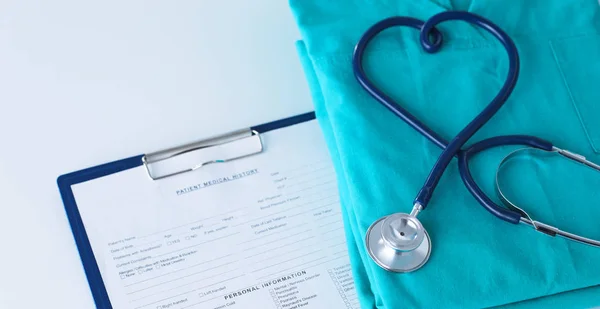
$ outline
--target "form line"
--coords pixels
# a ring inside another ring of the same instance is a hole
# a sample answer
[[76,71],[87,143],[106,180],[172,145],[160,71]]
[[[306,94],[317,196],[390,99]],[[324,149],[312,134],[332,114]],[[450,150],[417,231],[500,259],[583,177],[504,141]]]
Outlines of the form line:
[[[324,197],[314,200],[311,201],[300,205],[296,205],[299,206],[303,206],[315,203],[332,197],[336,197],[336,195],[329,195],[325,197]],[[326,204],[329,205],[331,204]]]
[[318,250],[311,252],[288,260],[287,260],[265,267],[252,271],[253,273],[279,265],[295,260],[299,258],[304,257],[318,252],[321,250]]
[[224,236],[210,240],[199,243],[195,245],[190,246],[180,249],[175,250],[170,252],[159,255],[153,256],[153,258],[156,258],[167,255],[172,254],[175,252],[176,252],[192,248],[208,243],[225,238],[241,233],[242,232],[237,232]]
[[264,278],[273,276],[287,271],[291,269],[298,268],[301,266],[317,261],[327,258],[328,257],[322,257],[305,263],[295,265],[295,266],[285,269],[281,270],[271,274],[257,278],[260,280]]
[[125,287],[129,287],[134,285],[148,281],[161,277],[185,270],[204,264],[208,263],[230,256],[234,255],[233,254],[230,254],[223,256],[213,259],[192,265],[185,268],[180,269],[164,274],[150,278],[137,282],[126,285],[125,286]]
[[[345,241],[340,243],[327,247],[330,248],[336,247],[343,244],[347,244],[346,243]],[[345,251],[347,251],[346,249]]]
[[328,160],[324,159],[322,160],[321,160],[305,164],[301,166],[292,168],[292,169],[281,171],[280,172],[281,174],[285,173],[289,173],[289,172],[298,170],[303,169],[307,167],[313,166],[324,162]]
[[[320,199],[305,203],[299,205],[295,205],[287,209],[277,212],[273,213],[257,218],[252,219],[232,226],[233,227],[235,227],[246,224],[250,222],[254,221],[268,217],[282,213],[301,207],[307,205],[308,205],[322,200],[326,198],[321,198],[323,199]],[[316,209],[321,208],[327,206],[325,205],[315,208]],[[338,201],[335,202],[327,205],[335,204]],[[294,216],[296,215],[294,215],[287,217],[289,218]]]
[[[278,256],[282,256],[290,253],[305,249],[307,247],[312,245],[313,244],[310,244],[306,245],[297,249],[293,250],[283,253],[276,252],[276,253]],[[269,251],[265,251],[254,255],[245,257],[245,258],[249,258],[257,256],[262,254],[269,253],[271,252]],[[285,246],[281,246],[279,247],[276,248],[279,249],[285,247]],[[296,244],[299,242],[294,242],[292,244]],[[287,246],[291,244],[288,244]]]
[[[222,275],[229,272],[225,272],[205,278],[188,283],[172,288],[156,293],[155,294],[163,293],[166,292],[179,289],[179,288],[192,284],[199,282],[205,281],[205,280],[214,278]],[[238,276],[230,278],[231,279],[225,280],[228,281],[242,276],[244,275],[238,275]],[[187,292],[186,293],[194,292],[193,291],[201,289],[202,288],[197,288]],[[215,284],[211,284],[207,286],[214,285]],[[225,281],[220,281],[223,282]]]
[[[332,202],[327,204],[324,204],[320,206],[313,208],[305,212],[311,211],[315,211],[314,210],[328,206],[335,204],[339,202],[339,200],[336,200]],[[317,202],[321,201],[330,197],[329,195],[327,198],[323,198],[318,200],[311,201],[311,202],[300,205],[298,206],[303,206],[316,203]],[[303,213],[305,213],[304,211]]]
[[[285,176],[289,179],[295,179],[304,177],[308,175],[314,175],[324,170],[333,170],[333,166],[331,165],[326,165],[321,167],[309,170],[307,170],[302,173],[297,174],[288,176]],[[328,174],[326,175],[331,175],[334,173],[332,172]]]
[[[243,250],[243,251],[254,250],[260,247],[274,243],[282,240],[287,239],[293,236],[300,235],[298,234],[304,233],[302,232],[283,238],[279,239],[273,241],[249,248]],[[308,239],[313,238],[316,236],[312,236],[296,241],[296,243]],[[312,230],[308,230],[304,232],[306,232],[308,232]]]
[[146,236],[137,237],[137,239],[147,238],[147,237],[166,232],[172,230],[180,228],[197,223],[211,219],[217,217],[231,213],[239,211],[243,209],[247,208],[247,206],[244,206],[224,213],[205,218],[175,227],[145,235]]
[[[314,236],[310,236],[312,237],[305,238],[301,240],[296,241],[286,244],[282,246],[277,247],[277,249],[279,249],[288,246],[297,244],[305,240],[311,239],[315,237]],[[248,258],[255,257],[255,256],[267,253],[271,253],[271,251],[265,251],[251,256],[245,257]]]
[[[138,293],[142,291],[146,290],[162,285],[176,281],[181,280],[181,279],[193,276],[213,270],[230,264],[230,262],[216,266],[197,272],[190,274],[174,279],[150,286],[142,289],[127,293],[127,295]],[[212,277],[208,277],[210,278],[214,277],[213,275]],[[221,275],[223,274],[218,274]],[[208,278],[203,278],[206,279]]]
[[295,195],[295,194],[309,190],[315,188],[320,187],[326,184],[331,183],[336,181],[334,180],[336,179],[321,183],[320,183],[316,185],[299,190],[292,193],[285,193],[287,194],[291,194]]
[[[323,240],[323,241],[327,241],[335,239],[340,238],[340,236],[335,236],[330,238],[324,239]],[[344,238],[343,236],[342,238]]]
[[321,220],[327,218],[333,217],[337,215],[341,214],[341,212],[336,212],[326,215],[318,217],[320,218],[315,219],[316,221]]
[[221,294],[223,295],[216,296],[194,304],[183,307],[181,308],[183,309],[193,307],[200,304],[219,298],[220,298],[227,295],[228,294]]
[[[304,184],[316,181],[317,180],[318,180],[329,177],[329,178],[333,178],[332,181],[335,177],[335,175],[330,174],[332,173],[326,173],[328,174],[321,175],[317,177],[310,179],[298,182],[293,182],[289,184],[286,184],[287,189],[288,188]],[[288,181],[292,179],[294,178],[288,178]]]
[[[245,241],[236,245],[243,245],[257,240],[261,240],[265,238],[279,235],[276,233],[272,233],[261,237]],[[293,227],[285,229],[285,231],[289,231],[296,228],[301,227],[308,224],[309,223],[303,223]],[[311,229],[307,230],[305,231],[310,231]],[[293,234],[296,235],[298,234]],[[302,233],[301,231],[300,233]]]
[[328,233],[343,229],[343,227],[337,227],[337,228],[327,231],[321,234],[324,235]]
[[[324,191],[318,191],[301,195],[295,195],[284,193],[288,196],[301,196],[305,199],[307,199],[309,197],[316,196],[314,195],[322,196],[331,191],[327,191],[323,190]],[[332,197],[339,196],[339,194],[330,194],[332,195],[328,195],[322,199]]]
[[[279,274],[283,273],[291,269],[297,268],[304,265],[317,261],[327,258],[328,257],[321,257],[321,258],[311,261],[301,264],[296,265],[293,267],[292,267],[282,270],[279,271],[266,276],[259,277],[257,280],[261,280],[261,279]],[[338,259],[342,258],[344,256],[341,256],[334,258],[318,264],[313,265],[306,267],[306,269],[311,268],[327,263],[331,262]]]
[[336,220],[332,222],[327,223],[319,226],[319,228],[321,228],[329,225],[336,224],[342,223],[340,222],[343,220],[339,219],[337,220]]
[[[144,307],[158,303],[166,300],[184,295],[195,291],[225,282],[230,281],[237,278],[241,277],[244,275],[240,275],[238,276],[232,277],[228,279],[214,283],[207,285],[182,293],[162,299],[157,301],[140,306],[135,308],[135,309],[139,309]],[[143,297],[145,298],[142,298],[131,301],[132,302],[138,301],[146,298],[148,297]],[[161,293],[163,292],[158,292]]]
[[317,209],[329,206],[336,204],[340,201],[338,200],[335,201],[331,203],[319,206],[302,212],[291,215],[288,218],[294,217],[298,215],[304,214],[310,212],[311,212]]
[[328,263],[341,258],[345,256],[340,256],[335,258],[334,258],[330,260],[317,264],[307,267],[310,268],[315,267],[323,264]]
[[136,249],[136,248],[145,246],[156,242],[160,242],[164,240],[163,239],[159,239],[157,240],[151,241],[144,243],[140,245],[136,245],[132,248],[126,249],[124,250]]
[[234,227],[238,227],[236,226],[244,225],[251,222],[258,220],[275,215],[286,212],[288,211],[296,208],[300,206],[294,206],[294,207],[274,213],[269,214],[261,217],[252,219],[235,225],[232,226]]

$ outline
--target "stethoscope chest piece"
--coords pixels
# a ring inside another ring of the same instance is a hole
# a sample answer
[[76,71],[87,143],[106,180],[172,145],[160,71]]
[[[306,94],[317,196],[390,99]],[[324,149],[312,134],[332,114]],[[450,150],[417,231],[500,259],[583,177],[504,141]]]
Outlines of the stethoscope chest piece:
[[367,250],[372,259],[381,267],[389,271],[404,273],[416,270],[423,266],[429,258],[431,250],[431,242],[428,234],[418,219],[414,216],[403,213],[396,213],[380,219],[371,225],[367,232],[366,239]]

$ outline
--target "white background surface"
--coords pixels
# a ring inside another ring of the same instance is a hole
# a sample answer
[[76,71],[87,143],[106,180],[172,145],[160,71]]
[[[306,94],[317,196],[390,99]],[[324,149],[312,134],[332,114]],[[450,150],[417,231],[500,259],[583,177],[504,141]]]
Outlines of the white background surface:
[[294,42],[299,36],[286,1],[276,0],[249,1],[241,0],[118,1],[40,0],[0,0],[0,308],[47,308],[76,309],[95,308],[55,182],[58,175],[103,163],[189,142],[216,134],[312,110],[309,94],[294,47]]

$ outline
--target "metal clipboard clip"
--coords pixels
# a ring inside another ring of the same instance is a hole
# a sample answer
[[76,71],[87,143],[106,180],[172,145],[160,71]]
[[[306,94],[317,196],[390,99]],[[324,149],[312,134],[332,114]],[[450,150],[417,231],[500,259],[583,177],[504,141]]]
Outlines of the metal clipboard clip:
[[[181,174],[194,171],[208,164],[217,163],[222,163],[242,158],[263,152],[263,145],[259,132],[249,129],[244,129],[193,143],[156,152],[144,155],[142,161],[149,177],[154,181]],[[158,170],[170,170],[170,172],[159,173]],[[171,160],[177,158],[179,160]]]

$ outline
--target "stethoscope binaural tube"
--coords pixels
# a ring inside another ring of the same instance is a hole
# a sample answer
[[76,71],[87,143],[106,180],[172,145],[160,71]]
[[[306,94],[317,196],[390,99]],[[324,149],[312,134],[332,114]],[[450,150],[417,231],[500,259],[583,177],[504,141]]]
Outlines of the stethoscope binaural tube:
[[520,223],[533,228],[538,231],[553,237],[558,236],[568,240],[600,248],[600,241],[565,231],[553,226],[533,219],[525,210],[509,200],[502,190],[500,183],[500,172],[504,165],[512,159],[524,154],[536,156],[537,155],[547,155],[552,154],[561,156],[593,170],[600,173],[600,165],[588,160],[583,156],[554,146],[551,151],[530,147],[528,148],[522,148],[512,151],[502,159],[497,168],[496,173],[496,191],[500,199],[505,206],[521,214]]

